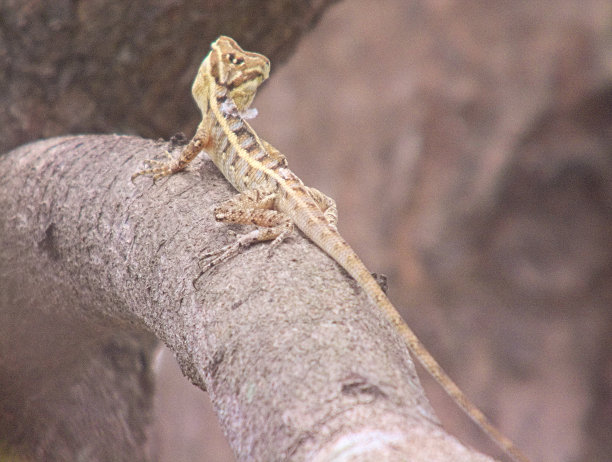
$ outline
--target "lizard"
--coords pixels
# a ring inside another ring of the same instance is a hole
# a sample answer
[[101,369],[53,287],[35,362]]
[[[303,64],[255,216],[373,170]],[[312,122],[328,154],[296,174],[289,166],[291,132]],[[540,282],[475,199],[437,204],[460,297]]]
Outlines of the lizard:
[[251,105],[259,86],[270,76],[270,61],[264,55],[243,50],[234,40],[226,36],[221,36],[211,44],[211,50],[202,62],[192,85],[192,95],[202,114],[202,118],[193,137],[176,158],[166,151],[167,161],[151,160],[146,161],[149,167],[132,174],[132,180],[141,175],[150,175],[156,180],[183,170],[201,151],[205,151],[224,176],[239,193],[214,209],[214,217],[218,222],[256,225],[256,229],[239,237],[235,242],[205,256],[211,267],[237,254],[241,249],[257,242],[272,241],[271,250],[292,233],[295,226],[339,264],[360,286],[374,305],[383,312],[390,323],[396,328],[412,352],[426,370],[465,413],[510,457],[517,462],[529,462],[526,456],[488,420],[446,373],[405,322],[356,253],[340,234],[337,228],[337,213],[335,201],[314,188],[308,187],[289,169],[285,156],[255,133],[247,121],[256,115],[256,111]]

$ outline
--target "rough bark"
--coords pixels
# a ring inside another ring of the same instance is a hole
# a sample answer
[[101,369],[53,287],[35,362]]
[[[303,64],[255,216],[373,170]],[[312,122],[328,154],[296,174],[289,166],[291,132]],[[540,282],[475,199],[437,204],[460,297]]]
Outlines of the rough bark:
[[149,460],[147,433],[151,385],[148,368],[155,337],[162,340],[175,354],[184,374],[197,386],[209,392],[223,428],[239,460],[329,460],[335,454],[353,454],[353,460],[485,461],[490,459],[465,448],[441,429],[424,395],[403,341],[340,268],[308,240],[297,234],[270,255],[266,245],[255,246],[230,261],[202,274],[198,254],[227,242],[227,226],[215,223],[210,212],[214,204],[234,193],[210,161],[196,161],[190,170],[154,184],[146,177],[130,183],[130,176],[145,159],[161,154],[159,143],[124,136],[82,136],[50,139],[21,147],[0,158],[0,288],[0,433],[5,446],[35,460]]

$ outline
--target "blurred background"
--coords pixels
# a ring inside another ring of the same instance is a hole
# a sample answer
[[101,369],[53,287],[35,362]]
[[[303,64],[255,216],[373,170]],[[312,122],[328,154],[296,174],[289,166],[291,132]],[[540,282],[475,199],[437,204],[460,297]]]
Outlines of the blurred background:
[[[344,0],[325,8],[329,2],[318,2],[306,24],[291,20],[290,2],[234,2],[233,12],[257,4],[277,22],[219,21],[199,37],[197,27],[186,27],[179,2],[169,2],[164,18],[151,21],[161,35],[199,44],[196,51],[186,46],[157,48],[155,59],[133,59],[151,37],[130,31],[128,43],[100,53],[118,65],[84,87],[69,85],[53,77],[55,92],[31,112],[26,104],[0,113],[0,121],[13,138],[5,138],[6,149],[32,138],[83,131],[132,133],[165,138],[182,129],[189,138],[200,119],[188,88],[211,40],[221,33],[234,36],[245,49],[267,53],[272,59],[273,73],[254,102],[260,114],[252,123],[259,134],[286,155],[292,169],[308,184],[337,199],[341,232],[372,271],[388,275],[390,299],[453,379],[534,462],[608,461],[612,450],[612,5],[608,0],[457,1],[449,0]],[[156,443],[160,461],[234,461],[205,395],[183,378],[170,353],[161,350],[156,360]],[[496,456],[500,453],[423,372],[424,387],[445,427],[464,442]],[[155,70],[122,80],[111,75],[144,65]],[[77,20],[99,15],[99,0],[79,9]],[[4,100],[17,101],[21,89],[12,85]],[[113,101],[101,103],[103,93],[117,96],[130,111]],[[225,2],[202,2],[204,23],[213,6]]]

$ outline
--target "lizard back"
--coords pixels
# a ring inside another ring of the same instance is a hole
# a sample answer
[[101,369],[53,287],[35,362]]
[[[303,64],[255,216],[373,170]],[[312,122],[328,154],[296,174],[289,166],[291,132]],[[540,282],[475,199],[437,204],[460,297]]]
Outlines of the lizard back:
[[242,194],[227,207],[234,207],[215,215],[217,219],[227,222],[250,223],[269,228],[267,232],[259,229],[244,236],[249,239],[227,246],[231,252],[219,252],[223,255],[233,255],[246,244],[272,239],[277,244],[289,234],[294,224],[311,240],[329,255],[355,279],[376,307],[381,310],[403,338],[414,355],[454,401],[479,427],[515,461],[530,462],[515,445],[489,422],[487,418],[467,397],[445,372],[402,318],[358,256],[337,230],[334,201],[313,188],[306,187],[288,167],[285,157],[268,143],[258,136],[245,119],[252,116],[254,109],[249,109],[259,85],[269,76],[269,60],[263,55],[242,50],[232,38],[222,36],[212,43],[211,51],[203,61],[192,87],[193,96],[204,117],[190,143],[185,147],[179,159],[166,162],[148,161],[158,167],[136,173],[133,177],[143,174],[152,174],[154,178],[172,174],[184,168],[202,149],[206,149],[210,157],[226,178]]

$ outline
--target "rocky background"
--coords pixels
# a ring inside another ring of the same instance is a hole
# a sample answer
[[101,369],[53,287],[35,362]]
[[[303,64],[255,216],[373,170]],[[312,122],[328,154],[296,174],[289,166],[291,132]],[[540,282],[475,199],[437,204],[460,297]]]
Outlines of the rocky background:
[[[304,181],[337,199],[341,231],[373,271],[388,274],[391,300],[462,389],[535,461],[605,461],[612,451],[612,349],[610,344],[612,283],[612,4],[604,0],[536,0],[529,2],[350,0],[331,6],[283,64],[301,33],[317,21],[322,10],[296,10],[302,2],[269,2],[239,22],[220,2],[201,2],[201,17],[192,21],[177,1],[157,16],[135,6],[129,11],[99,7],[105,2],[86,2],[70,20],[82,24],[105,17],[111,47],[102,46],[83,30],[78,41],[81,60],[49,60],[48,51],[27,67],[9,60],[18,47],[40,48],[47,38],[26,32],[38,3],[14,4],[10,14],[21,14],[22,29],[6,29],[8,5],[4,7],[0,76],[9,85],[0,91],[3,151],[34,138],[85,131],[131,133],[165,138],[180,130],[191,136],[199,118],[188,87],[211,39],[220,33],[233,35],[246,49],[263,52],[272,57],[273,75],[255,101],[261,115],[252,123],[261,135],[287,155],[292,168]],[[206,397],[183,378],[163,351],[158,358],[158,416],[160,461],[233,461],[221,435],[216,435],[214,416],[205,419]],[[426,376],[422,379],[444,425],[463,440],[493,455],[498,452]],[[48,21],[51,13],[39,25],[72,38],[69,22]],[[152,42],[157,53],[134,60]],[[22,84],[33,75],[37,84],[28,88]],[[86,84],[78,84],[76,76],[91,75]],[[213,22],[214,13],[226,21]],[[142,29],[119,26],[133,23]]]

